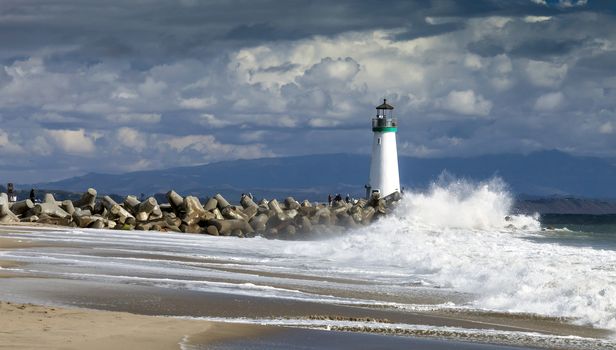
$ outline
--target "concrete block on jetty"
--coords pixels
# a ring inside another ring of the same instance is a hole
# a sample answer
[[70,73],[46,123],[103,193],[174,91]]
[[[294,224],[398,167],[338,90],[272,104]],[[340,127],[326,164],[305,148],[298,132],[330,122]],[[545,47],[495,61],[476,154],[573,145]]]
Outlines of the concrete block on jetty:
[[10,205],[10,211],[16,215],[22,215],[29,210],[33,209],[34,208],[34,204],[30,199],[28,199],[24,200],[15,202]]
[[8,199],[8,195],[5,193],[0,193],[0,223],[13,223],[18,222],[20,221],[17,215],[14,214],[10,209],[9,201]]
[[115,221],[119,224],[123,224],[125,229],[131,226],[134,227],[136,223],[135,217],[131,214],[123,207],[116,203],[112,198],[108,196],[104,196],[102,201],[103,205],[107,211],[107,216],[111,217]]
[[174,191],[170,190],[166,195],[168,202],[170,205],[173,211],[177,213],[183,211],[184,209],[183,205],[184,201],[184,198],[182,197]]
[[86,192],[84,192],[80,199],[76,201],[73,202],[74,207],[78,208],[85,209],[93,210],[96,203],[97,194],[96,190],[92,188],[88,188]]
[[276,238],[299,239],[314,234],[334,234],[369,224],[380,217],[388,214],[400,198],[396,195],[385,198],[373,197],[368,200],[362,199],[350,202],[342,201],[335,201],[331,203],[312,203],[306,200],[300,202],[292,197],[286,197],[281,203],[276,199],[263,199],[256,201],[249,195],[242,195],[236,206],[220,194],[216,194],[203,202],[197,197],[189,195],[183,196],[172,190],[166,193],[167,203],[159,203],[153,196],[140,201],[135,195],[127,195],[120,204],[109,196],[98,197],[97,191],[89,187],[78,200],[67,200],[59,201],[50,193],[45,194],[43,202],[34,204],[30,199],[9,203],[6,193],[0,193],[0,223],[8,224],[17,222],[42,223],[83,228],[166,231],[227,236],[249,237],[259,235]]

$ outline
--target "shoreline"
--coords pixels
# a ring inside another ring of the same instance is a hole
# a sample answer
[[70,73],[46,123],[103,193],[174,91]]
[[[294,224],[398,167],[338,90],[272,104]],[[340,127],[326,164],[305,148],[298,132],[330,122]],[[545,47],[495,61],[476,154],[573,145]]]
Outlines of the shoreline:
[[[0,341],[0,348],[40,349],[42,343],[49,348],[60,348],[68,350],[98,350],[114,348],[163,350],[178,349],[243,349],[247,347],[254,349],[271,349],[273,345],[278,349],[294,348],[303,349],[353,349],[359,347],[370,349],[384,348],[403,349],[419,345],[422,349],[437,350],[454,348],[465,349],[505,350],[526,349],[525,347],[501,345],[482,342],[450,340],[428,337],[406,336],[369,333],[344,330],[327,330],[227,322],[219,322],[173,317],[142,315],[123,312],[24,304],[0,301],[0,322],[3,326]],[[305,344],[306,340],[310,340],[311,344]]]
[[[438,310],[434,311],[407,311],[291,300],[287,300],[197,291],[180,290],[136,285],[108,285],[100,282],[60,278],[37,273],[0,270],[0,300],[45,305],[58,305],[60,309],[78,307],[79,312],[84,312],[83,320],[90,321],[89,312],[117,312],[146,318],[134,322],[146,322],[149,318],[178,319],[183,321],[220,323],[221,331],[233,333],[232,342],[245,338],[242,332],[236,332],[235,327],[241,318],[245,318],[242,326],[253,327],[255,320],[263,319],[266,326],[261,331],[286,332],[289,328],[272,325],[280,320],[287,321],[289,326],[301,327],[300,323],[313,318],[321,318],[332,325],[331,329],[349,332],[339,338],[358,339],[355,334],[386,334],[390,337],[401,336],[411,339],[424,339],[428,340],[445,339],[454,342],[466,339],[471,344],[504,344],[520,346],[538,346],[531,343],[521,341],[516,343],[510,339],[475,338],[458,332],[444,333],[438,330],[453,328],[483,332],[537,332],[547,336],[560,337],[574,335],[600,341],[610,334],[608,330],[578,326],[552,319],[543,319],[532,316]],[[23,233],[19,239],[3,237],[0,229],[0,250],[34,250],[78,248],[82,245],[63,242],[28,240]],[[366,318],[387,320],[393,324],[432,327],[430,331],[389,331],[368,326],[336,324],[337,320],[343,322]],[[14,262],[2,257],[0,263],[1,268],[20,268],[28,262]],[[238,272],[259,273],[250,270],[250,266],[237,265],[232,269]],[[295,275],[264,273],[270,277],[291,278]],[[36,231],[40,229],[19,225],[26,231]],[[43,322],[31,318],[32,323]],[[8,318],[2,322],[13,322]],[[161,258],[154,254],[151,258]]]
[[224,341],[229,339],[246,338],[272,331],[271,327],[254,325],[226,324],[204,321],[140,315],[123,312],[106,311],[77,308],[67,308],[15,303],[0,301],[0,324],[2,324],[2,335],[0,339],[0,348],[40,349],[41,343],[50,348],[75,349],[151,349],[157,350],[178,349],[187,344],[191,344],[193,337],[201,344]]

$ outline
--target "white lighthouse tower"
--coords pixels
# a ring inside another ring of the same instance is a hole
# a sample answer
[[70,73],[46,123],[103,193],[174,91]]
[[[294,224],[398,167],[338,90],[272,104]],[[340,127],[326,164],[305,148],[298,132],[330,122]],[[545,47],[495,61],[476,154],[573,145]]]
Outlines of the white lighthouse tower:
[[383,103],[377,107],[377,115],[372,120],[373,142],[369,183],[366,187],[366,194],[368,198],[375,193],[379,193],[380,197],[383,198],[396,193],[400,193],[400,186],[396,140],[397,122],[393,117],[393,111],[394,107],[388,104],[385,98]]

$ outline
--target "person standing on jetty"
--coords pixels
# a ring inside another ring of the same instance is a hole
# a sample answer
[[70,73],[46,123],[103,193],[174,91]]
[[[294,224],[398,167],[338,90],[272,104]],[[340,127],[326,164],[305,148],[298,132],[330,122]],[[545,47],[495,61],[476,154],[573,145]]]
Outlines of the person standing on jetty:
[[332,204],[332,196],[330,193],[328,196],[328,206],[331,206]]
[[34,203],[35,201],[35,192],[33,188],[32,188],[29,195],[30,200]]
[[17,196],[16,196],[13,183],[8,183],[7,186],[7,191],[8,201],[11,202],[16,202],[17,200]]

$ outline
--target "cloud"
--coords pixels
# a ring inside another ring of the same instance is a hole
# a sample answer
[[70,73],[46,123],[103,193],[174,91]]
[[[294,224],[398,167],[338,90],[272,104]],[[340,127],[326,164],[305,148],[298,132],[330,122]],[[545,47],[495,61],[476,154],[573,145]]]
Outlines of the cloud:
[[106,119],[114,123],[123,124],[155,124],[161,122],[161,115],[156,113],[125,113],[121,114],[117,114],[107,115]]
[[175,152],[194,152],[203,156],[203,161],[222,160],[226,160],[229,156],[232,159],[247,159],[273,156],[273,153],[269,151],[261,144],[246,145],[226,144],[219,142],[213,135],[189,135],[185,136],[168,138],[162,142]]
[[145,81],[138,86],[138,90],[143,97],[149,98],[162,96],[167,88],[167,84],[162,81],[158,81],[151,77],[147,77]]
[[138,152],[142,152],[146,148],[147,144],[146,136],[137,130],[133,128],[123,127],[118,129],[116,133],[116,138],[121,145],[129,148],[134,150]]
[[[310,3],[250,2],[221,2],[148,0],[148,7],[118,0],[83,7],[77,0],[49,1],[42,9],[17,0],[5,0],[0,35],[0,109],[4,162],[20,165],[33,180],[46,176],[64,177],[91,171],[120,172],[134,169],[159,168],[262,155],[290,155],[348,150],[370,153],[369,122],[382,97],[392,103],[401,125],[398,136],[405,153],[428,157],[482,154],[486,152],[527,152],[540,149],[566,149],[584,155],[616,156],[616,143],[608,132],[616,105],[616,81],[613,70],[616,48],[616,34],[606,29],[614,26],[614,10],[604,3],[577,1],[477,1],[470,5],[456,2],[392,1],[385,6],[370,2],[338,1],[335,6]],[[9,172],[1,166],[0,177]]]
[[247,142],[263,141],[266,137],[267,133],[263,130],[256,130],[258,131],[254,131],[244,132],[239,135],[240,140]]
[[540,5],[546,6],[548,5],[546,0],[530,0],[534,3]]
[[464,61],[464,66],[473,70],[478,70],[482,68],[483,67],[480,56],[471,54],[469,54],[465,56]]
[[565,98],[562,92],[551,92],[553,93],[548,93],[541,96],[537,99],[534,105],[534,109],[538,111],[553,111],[558,109],[563,106],[564,102],[565,102]]
[[1,151],[5,154],[23,154],[24,152],[23,148],[18,144],[13,141],[9,138],[9,134],[4,130],[0,129],[0,151]]
[[340,121],[324,118],[315,118],[310,120],[309,120],[308,124],[313,127],[320,128],[332,127],[340,125]]
[[567,75],[568,69],[568,65],[548,62],[528,60],[526,67],[526,72],[531,83],[537,86],[544,87],[556,87],[560,85]]
[[358,73],[360,69],[359,64],[350,57],[333,59],[330,56],[322,59],[319,63],[313,65],[305,71],[303,75],[297,78],[296,80],[300,85],[308,87],[313,86],[318,86],[343,83],[344,84],[352,80]]
[[56,146],[68,154],[73,155],[87,155],[91,154],[95,151],[94,136],[86,134],[85,129],[80,129],[76,130],[47,130],[47,133]]
[[477,94],[472,90],[463,90],[461,91],[455,90],[450,92],[445,98],[440,101],[439,105],[443,108],[449,111],[460,114],[468,115],[485,116],[489,115],[490,111],[492,108],[492,102]]
[[232,125],[234,124],[232,121],[220,119],[215,116],[211,114],[201,114],[200,116],[196,117],[196,123],[201,124],[199,125],[215,128],[220,128]]
[[213,105],[216,103],[216,99],[212,97],[208,97],[210,98],[193,98],[181,99],[179,105],[184,108],[191,109],[203,109]]
[[[586,5],[588,4],[588,0],[556,0],[553,5],[557,6],[555,7],[566,8],[581,7]],[[529,0],[536,4],[544,6],[549,6],[553,3],[548,3],[548,1],[546,0]]]
[[599,132],[602,134],[611,134],[615,131],[614,126],[610,121],[603,123],[599,128]]
[[529,15],[524,17],[523,20],[528,23],[533,23],[544,22],[552,19],[552,17],[550,16],[533,16]]
[[587,5],[588,1],[589,0],[559,0],[557,5],[564,8],[579,7]]
[[35,113],[31,119],[38,122],[45,123],[56,123],[60,124],[73,123],[79,122],[81,120],[79,118],[63,115],[59,113],[51,112]]

